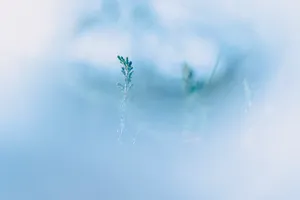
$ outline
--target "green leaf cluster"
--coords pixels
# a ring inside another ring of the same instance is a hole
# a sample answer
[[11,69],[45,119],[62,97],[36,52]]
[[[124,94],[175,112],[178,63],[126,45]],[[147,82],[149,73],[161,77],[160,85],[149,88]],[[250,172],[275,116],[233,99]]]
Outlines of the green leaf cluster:
[[132,76],[134,72],[133,69],[132,65],[132,61],[129,60],[128,57],[124,58],[124,57],[118,55],[117,57],[121,64],[122,64],[121,71],[123,75],[125,80],[124,84],[119,83],[117,84],[120,89],[125,92],[126,92],[134,85],[130,82],[132,82]]

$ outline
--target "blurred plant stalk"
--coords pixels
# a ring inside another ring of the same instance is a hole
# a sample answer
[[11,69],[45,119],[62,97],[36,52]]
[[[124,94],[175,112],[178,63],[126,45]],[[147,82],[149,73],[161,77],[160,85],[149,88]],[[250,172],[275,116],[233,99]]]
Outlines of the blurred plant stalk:
[[118,137],[118,141],[120,141],[120,143],[125,130],[126,120],[127,104],[128,96],[129,92],[133,85],[132,82],[132,77],[134,70],[133,72],[132,62],[130,62],[127,56],[125,59],[121,56],[117,56],[117,57],[120,62],[122,66],[121,69],[121,73],[123,74],[124,78],[124,83],[117,83],[117,85],[119,88],[122,94],[122,99],[120,105],[120,127],[118,131],[119,135]]

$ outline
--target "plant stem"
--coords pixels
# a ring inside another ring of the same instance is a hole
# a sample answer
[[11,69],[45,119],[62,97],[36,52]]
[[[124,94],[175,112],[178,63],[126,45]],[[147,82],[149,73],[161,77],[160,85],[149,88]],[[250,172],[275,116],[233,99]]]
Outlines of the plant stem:
[[118,58],[120,62],[123,66],[121,67],[121,71],[124,77],[124,82],[123,84],[119,83],[117,85],[120,89],[123,94],[123,97],[120,104],[120,129],[117,131],[119,132],[118,141],[121,141],[121,139],[124,133],[125,129],[126,114],[127,108],[126,110],[128,95],[129,91],[133,85],[131,82],[133,71],[132,62],[128,60],[128,58],[127,56],[125,60],[122,56],[118,56]]

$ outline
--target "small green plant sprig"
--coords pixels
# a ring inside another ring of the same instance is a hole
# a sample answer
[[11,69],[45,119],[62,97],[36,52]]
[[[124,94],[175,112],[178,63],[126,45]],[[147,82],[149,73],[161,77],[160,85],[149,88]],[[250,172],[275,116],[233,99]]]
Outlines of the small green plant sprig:
[[[205,91],[209,90],[211,85],[219,63],[219,56],[215,64],[209,77],[207,78],[204,76],[196,78],[195,73],[192,67],[191,67],[186,63],[183,64],[182,72],[182,76],[185,93],[186,96],[184,105],[185,107],[184,119],[183,128],[183,134],[191,132],[191,130],[201,128],[202,130],[205,125],[207,118],[209,110],[211,106],[207,100],[205,100],[206,96]],[[198,116],[199,114],[202,119],[191,117],[191,113],[196,112]],[[199,127],[199,125],[202,126],[203,127]]]
[[122,65],[121,70],[122,73],[124,77],[124,83],[117,83],[117,85],[123,95],[120,105],[120,129],[118,130],[119,134],[118,139],[120,142],[125,129],[125,117],[127,104],[128,94],[133,85],[132,82],[133,69],[132,65],[132,61],[129,60],[127,56],[124,60],[124,57],[118,55],[117,57],[121,64]]
[[185,94],[184,110],[183,117],[183,125],[181,133],[184,138],[189,136],[192,132],[194,126],[195,128],[195,118],[191,114],[195,109],[198,106],[194,104],[197,102],[199,95],[198,97],[198,92],[202,89],[204,85],[204,81],[202,80],[198,80],[196,79],[194,70],[186,63],[183,64],[182,73],[182,77]]
[[125,60],[122,56],[117,56],[117,57],[122,65],[124,65],[121,67],[121,71],[124,77],[124,83],[119,83],[117,84],[118,86],[121,90],[121,92],[125,93],[125,94],[130,90],[133,85],[131,82],[132,81],[133,69],[132,65],[132,61],[129,61],[128,57],[127,56]]
[[196,92],[204,86],[204,83],[200,81],[195,80],[195,77],[194,72],[191,67],[187,64],[185,63],[183,66],[182,74],[183,82],[184,82],[185,92],[188,94],[192,94]]

